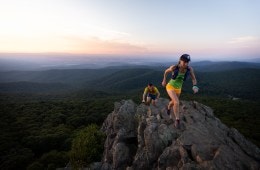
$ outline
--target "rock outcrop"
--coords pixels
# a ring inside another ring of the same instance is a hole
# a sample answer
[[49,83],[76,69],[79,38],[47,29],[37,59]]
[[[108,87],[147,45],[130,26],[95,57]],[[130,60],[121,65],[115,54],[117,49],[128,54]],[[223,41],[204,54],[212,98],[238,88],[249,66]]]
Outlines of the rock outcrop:
[[219,169],[223,170],[228,169],[249,169],[256,170],[260,168],[260,152],[259,148],[247,140],[234,128],[229,128],[214,116],[212,109],[202,104],[192,101],[181,101],[180,109],[181,119],[180,129],[176,129],[170,118],[166,112],[166,107],[169,101],[161,98],[158,102],[156,107],[142,104],[138,106],[133,101],[128,100],[115,103],[115,107],[113,112],[109,114],[103,125],[102,129],[107,136],[105,144],[105,148],[102,161],[99,169],[108,170],[112,169],[119,170],[146,170],[157,169],[162,170],[169,169]]

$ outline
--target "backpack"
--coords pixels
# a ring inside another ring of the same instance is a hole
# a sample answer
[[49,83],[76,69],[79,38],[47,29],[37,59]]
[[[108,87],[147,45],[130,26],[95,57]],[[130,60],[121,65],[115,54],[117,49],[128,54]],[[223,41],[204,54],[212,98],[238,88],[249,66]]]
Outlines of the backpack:
[[[177,65],[174,70],[174,74],[172,75],[172,79],[174,79],[175,80],[178,74],[179,70],[179,66]],[[186,73],[185,73],[183,81],[185,81],[190,72],[190,68],[188,65],[187,69]]]

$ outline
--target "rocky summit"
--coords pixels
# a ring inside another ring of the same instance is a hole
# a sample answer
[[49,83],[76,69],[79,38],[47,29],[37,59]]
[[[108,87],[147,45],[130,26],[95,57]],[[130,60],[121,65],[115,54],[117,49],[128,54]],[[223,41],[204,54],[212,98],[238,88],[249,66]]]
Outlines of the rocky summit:
[[235,170],[246,169],[256,170],[260,169],[260,149],[249,141],[234,128],[229,128],[225,125],[217,118],[215,117],[211,108],[194,101],[181,101],[180,106],[180,113],[181,117],[180,126],[178,129],[174,127],[174,122],[175,118],[170,119],[166,112],[166,106],[170,100],[160,98],[155,106],[148,106],[144,104],[137,105],[131,100],[126,100],[115,103],[114,111],[108,115],[102,126],[102,130],[107,136],[104,147],[102,162],[91,167],[94,169],[111,170],[154,170],[190,169]]

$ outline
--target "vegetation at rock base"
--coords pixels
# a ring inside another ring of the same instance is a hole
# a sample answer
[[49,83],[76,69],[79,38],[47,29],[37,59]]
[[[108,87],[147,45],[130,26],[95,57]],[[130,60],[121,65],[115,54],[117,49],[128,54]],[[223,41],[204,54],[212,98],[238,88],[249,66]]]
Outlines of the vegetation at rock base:
[[72,165],[73,168],[77,169],[82,168],[87,166],[91,163],[96,161],[100,161],[102,155],[104,144],[103,146],[105,139],[105,135],[100,131],[98,126],[94,124],[90,124],[85,128],[79,131],[75,138],[73,139],[70,154],[70,161]]

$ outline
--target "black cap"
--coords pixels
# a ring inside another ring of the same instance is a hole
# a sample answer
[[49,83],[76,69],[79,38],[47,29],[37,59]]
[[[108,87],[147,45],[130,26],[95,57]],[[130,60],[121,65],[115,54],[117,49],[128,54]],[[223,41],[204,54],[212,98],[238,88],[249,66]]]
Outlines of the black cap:
[[152,83],[148,83],[148,86],[153,86],[153,84]]
[[187,62],[191,61],[190,60],[190,55],[188,54],[183,54],[180,58],[180,60]]

